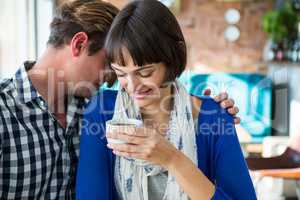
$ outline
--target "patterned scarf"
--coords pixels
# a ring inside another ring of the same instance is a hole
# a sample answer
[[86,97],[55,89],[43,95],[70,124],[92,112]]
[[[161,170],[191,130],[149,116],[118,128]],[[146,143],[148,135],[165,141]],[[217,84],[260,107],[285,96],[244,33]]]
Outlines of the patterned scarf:
[[[170,143],[174,145],[177,149],[181,151],[193,161],[197,166],[197,149],[196,145],[194,124],[192,114],[192,106],[190,97],[183,85],[176,80],[174,86],[174,98],[173,96],[174,104],[173,109],[171,112],[169,124],[169,130],[167,136],[166,136]],[[139,160],[116,156],[115,173],[115,182],[118,193],[121,199],[126,200],[148,200],[148,177],[157,175],[167,171],[163,167]],[[140,118],[139,110],[133,101],[125,91],[120,90],[118,93],[115,106],[115,110],[113,118],[115,120],[125,120],[129,118]],[[188,200],[188,197],[181,188],[172,175],[168,172],[167,186],[162,200]]]

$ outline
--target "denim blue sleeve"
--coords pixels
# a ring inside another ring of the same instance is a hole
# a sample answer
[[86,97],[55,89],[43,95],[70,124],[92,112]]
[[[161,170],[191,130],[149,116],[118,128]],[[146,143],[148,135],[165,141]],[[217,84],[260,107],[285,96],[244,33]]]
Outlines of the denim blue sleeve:
[[80,152],[76,184],[76,200],[109,200],[113,199],[112,188],[112,176],[111,155],[107,147],[106,148],[107,141],[102,138],[104,133],[105,133],[104,128],[105,122],[101,113],[100,104],[95,103],[97,100],[97,98],[93,98],[87,107],[84,115],[81,132],[80,145]]
[[255,192],[249,173],[240,145],[236,132],[235,127],[232,116],[225,110],[221,108],[219,104],[216,103],[212,100],[207,100],[209,109],[214,109],[216,112],[210,115],[211,119],[207,121],[212,127],[207,148],[211,148],[210,152],[213,152],[210,158],[212,165],[210,171],[213,171],[211,179],[214,183],[216,187],[215,193],[212,200],[256,200],[256,196]]

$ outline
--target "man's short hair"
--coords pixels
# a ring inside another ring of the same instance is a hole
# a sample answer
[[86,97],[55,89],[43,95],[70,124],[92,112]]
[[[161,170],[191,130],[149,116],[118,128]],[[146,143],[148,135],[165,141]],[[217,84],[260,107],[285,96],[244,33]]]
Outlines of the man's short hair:
[[59,48],[69,43],[74,35],[79,32],[84,32],[88,35],[89,41],[89,54],[91,55],[95,53],[102,48],[103,48],[105,39],[114,18],[119,11],[116,7],[109,3],[105,2],[101,0],[91,0],[87,1],[81,0],[74,0],[76,1],[67,2],[58,8],[56,15],[50,25],[50,36],[48,40],[48,44],[56,48]]

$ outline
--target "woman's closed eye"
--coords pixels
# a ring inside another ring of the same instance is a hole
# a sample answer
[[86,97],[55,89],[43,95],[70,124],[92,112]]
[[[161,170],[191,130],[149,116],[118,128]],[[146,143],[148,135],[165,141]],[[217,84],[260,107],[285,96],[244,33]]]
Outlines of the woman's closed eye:
[[115,67],[113,67],[115,72],[118,78],[119,77],[125,77],[129,74],[133,73],[136,76],[138,76],[142,78],[146,78],[151,76],[155,70],[152,66],[150,66],[144,69],[139,69],[135,71],[127,73],[122,71]]
[[140,76],[140,77],[145,78],[149,77],[153,74],[154,70],[148,71],[150,70],[146,71],[140,71],[136,73]]
[[116,73],[117,77],[125,77],[127,75],[124,73]]

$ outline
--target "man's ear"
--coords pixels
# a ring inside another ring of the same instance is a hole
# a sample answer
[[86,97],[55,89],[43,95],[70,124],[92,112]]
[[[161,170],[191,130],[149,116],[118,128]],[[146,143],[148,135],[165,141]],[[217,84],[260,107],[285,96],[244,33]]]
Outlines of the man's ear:
[[84,32],[77,32],[73,37],[70,43],[72,55],[73,57],[77,57],[85,51],[83,50],[87,50],[88,46],[88,35]]

